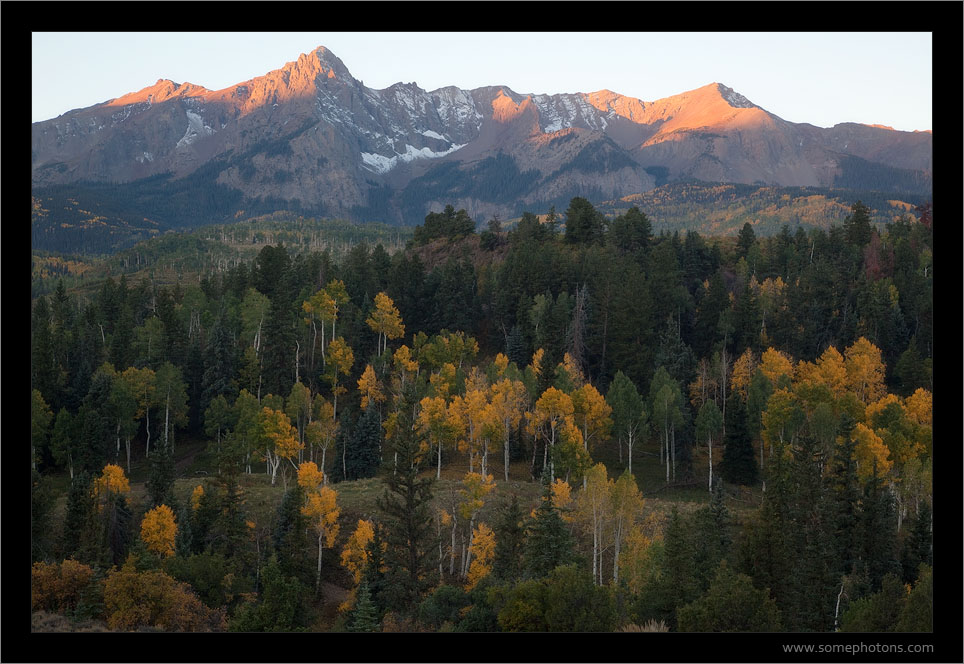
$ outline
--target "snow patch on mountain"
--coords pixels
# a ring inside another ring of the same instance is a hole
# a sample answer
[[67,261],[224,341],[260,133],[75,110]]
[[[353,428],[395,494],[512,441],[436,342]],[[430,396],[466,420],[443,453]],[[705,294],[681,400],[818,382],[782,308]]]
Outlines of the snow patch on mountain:
[[754,108],[757,106],[749,101],[746,97],[719,83],[719,91],[727,102],[732,106],[738,108]]
[[[608,124],[605,117],[593,106],[587,102],[582,95],[533,95],[532,100],[539,112],[541,129],[544,133],[551,133],[570,127],[582,125],[594,130],[605,130]],[[614,114],[610,113],[609,118]]]
[[389,172],[401,163],[406,163],[418,159],[431,159],[443,157],[461,148],[465,145],[453,145],[446,151],[434,151],[429,148],[423,148],[419,149],[407,144],[405,153],[397,153],[392,157],[387,157],[383,155],[362,152],[361,155],[364,167],[373,172],[381,174]]
[[188,119],[188,127],[183,137],[177,142],[177,148],[192,144],[198,137],[211,135],[215,132],[211,127],[204,124],[203,120],[199,114],[189,110],[185,112]]

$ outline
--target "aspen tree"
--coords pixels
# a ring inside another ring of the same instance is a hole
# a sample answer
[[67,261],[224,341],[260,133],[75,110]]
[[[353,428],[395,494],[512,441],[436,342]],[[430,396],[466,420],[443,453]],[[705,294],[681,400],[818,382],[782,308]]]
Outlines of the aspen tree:
[[318,550],[318,555],[316,573],[316,593],[320,587],[323,548],[332,548],[341,526],[336,523],[341,511],[337,506],[337,492],[324,485],[318,492],[311,492],[307,494],[305,505],[302,509],[302,513],[308,518],[317,536]]
[[174,555],[175,545],[175,540],[178,530],[172,509],[164,503],[145,513],[141,526],[141,537],[150,551],[162,557],[170,557]]
[[331,386],[333,397],[333,410],[332,415],[333,419],[337,417],[337,399],[338,395],[348,390],[338,384],[339,374],[348,376],[354,361],[354,355],[352,350],[342,338],[338,337],[332,340],[328,347],[326,356],[327,360],[324,376]]
[[372,330],[378,334],[378,346],[376,350],[376,355],[381,355],[387,348],[387,340],[403,337],[405,328],[398,310],[389,296],[385,292],[380,292],[374,297],[375,309],[365,322]]
[[633,527],[637,518],[641,515],[645,502],[634,477],[629,471],[624,471],[611,487],[610,499],[611,505],[614,553],[613,558],[613,582],[616,586],[619,582],[620,556],[624,539]]

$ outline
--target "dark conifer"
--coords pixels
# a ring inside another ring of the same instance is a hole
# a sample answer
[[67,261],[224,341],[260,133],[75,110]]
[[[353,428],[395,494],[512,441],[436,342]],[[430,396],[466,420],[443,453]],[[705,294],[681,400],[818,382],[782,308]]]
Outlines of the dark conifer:
[[525,545],[525,527],[524,522],[525,516],[519,504],[517,495],[513,495],[511,502],[505,503],[500,511],[499,518],[494,529],[496,543],[493,561],[492,574],[495,578],[508,581],[514,581],[521,577],[522,571],[523,552]]
[[534,517],[528,525],[523,556],[523,576],[528,579],[538,579],[546,576],[558,566],[567,564],[573,560],[573,553],[571,537],[557,509],[552,503],[551,482],[548,467],[542,473],[543,495]]
[[747,424],[746,408],[743,399],[737,395],[733,395],[727,402],[723,458],[721,464],[721,473],[726,482],[747,486],[755,485],[759,479],[758,468]]
[[399,407],[396,431],[386,455],[384,475],[385,491],[375,502],[385,517],[385,538],[387,545],[385,556],[388,572],[387,584],[382,593],[388,608],[409,616],[416,610],[424,592],[434,585],[438,572],[438,555],[435,529],[430,509],[434,479],[430,473],[419,478],[420,462],[419,443],[411,416],[414,394],[410,388],[405,394]]

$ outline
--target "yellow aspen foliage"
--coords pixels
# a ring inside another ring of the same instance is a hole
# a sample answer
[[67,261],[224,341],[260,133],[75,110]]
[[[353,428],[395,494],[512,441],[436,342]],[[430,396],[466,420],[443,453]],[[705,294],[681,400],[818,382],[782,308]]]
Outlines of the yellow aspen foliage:
[[575,518],[592,541],[592,571],[594,579],[599,583],[602,560],[602,552],[609,544],[612,516],[611,496],[614,488],[614,482],[608,475],[606,468],[601,462],[588,469],[586,474],[584,487],[576,497]]
[[361,408],[364,410],[371,403],[379,404],[387,399],[381,390],[372,365],[368,363],[365,370],[357,383],[359,391],[361,395]]
[[141,537],[150,551],[162,557],[174,556],[177,527],[172,509],[164,503],[145,513],[141,526]]
[[802,422],[803,415],[795,395],[785,388],[780,388],[772,393],[767,402],[767,407],[762,416],[762,422],[763,428],[761,434],[763,440],[768,448],[776,442],[785,443],[791,441]]
[[192,511],[196,512],[200,506],[200,502],[204,494],[204,490],[202,485],[197,485],[192,492],[191,501],[190,499]]
[[571,484],[560,478],[556,478],[550,486],[552,505],[558,510],[560,510],[560,514],[565,521],[571,521],[572,517],[568,513],[569,507],[572,501],[571,490]]
[[571,354],[567,352],[564,355],[563,362],[558,365],[568,377],[573,389],[581,387],[585,382],[585,378],[582,373]]
[[337,520],[340,514],[340,510],[337,506],[337,493],[327,485],[317,492],[312,492],[307,495],[306,505],[300,510],[309,520],[315,532],[323,543],[325,548],[330,548],[334,543],[340,529]]
[[387,347],[387,340],[403,337],[405,329],[400,313],[389,296],[385,292],[380,292],[374,297],[375,308],[367,320],[365,321],[371,329],[379,335],[379,344],[378,353],[381,354]]
[[306,503],[301,510],[302,514],[306,516],[317,538],[318,554],[316,572],[316,593],[320,585],[323,549],[332,547],[341,528],[337,522],[341,510],[337,506],[337,493],[328,486],[323,486],[320,491],[308,493]]
[[[744,401],[747,399],[747,393],[751,378],[756,369],[757,363],[751,349],[747,348],[744,352],[734,363],[732,368],[730,385],[732,392],[740,394]],[[771,381],[775,385],[775,381]]]
[[496,369],[496,375],[501,378],[508,366],[509,362],[507,356],[502,353],[498,353],[494,359],[493,364]]
[[638,525],[633,525],[626,536],[624,546],[619,559],[619,572],[621,581],[625,581],[631,593],[636,594],[640,593],[649,581],[654,578],[658,571],[658,562],[655,549],[661,544],[660,540],[650,538],[645,533],[644,528]]
[[333,395],[333,415],[337,416],[337,395],[344,393],[346,389],[338,385],[339,374],[348,375],[354,362],[354,355],[352,350],[341,337],[337,337],[329,343],[326,353],[326,367],[324,375],[331,386]]
[[572,417],[574,413],[574,408],[571,397],[555,387],[549,386],[537,401],[534,410],[527,414],[528,428],[531,434],[536,434],[540,427],[547,427],[546,431],[553,432],[564,422],[566,417]]
[[848,388],[854,392],[859,400],[865,404],[871,403],[881,398],[885,393],[884,378],[884,366],[880,350],[865,338],[861,337],[844,352]]
[[445,399],[439,396],[433,397],[426,396],[420,402],[420,407],[416,422],[417,429],[424,437],[420,444],[420,451],[427,454],[433,450],[440,474],[441,459],[438,455],[439,450],[454,446],[457,438],[465,432],[456,407],[451,409]]
[[492,475],[483,476],[479,473],[469,472],[464,477],[461,483],[462,487],[458,491],[461,501],[458,506],[459,514],[465,521],[470,521],[482,508],[486,497],[496,486]]
[[913,394],[904,400],[904,408],[909,418],[918,425],[932,426],[932,396],[930,392],[922,388],[918,388]]
[[436,396],[447,398],[454,391],[456,376],[456,366],[452,363],[444,363],[439,370],[430,376],[429,381],[433,389]]
[[130,493],[131,489],[129,481],[121,467],[113,464],[109,464],[104,467],[101,475],[95,479],[93,489],[94,494],[100,507],[109,494],[126,494]]
[[394,352],[393,359],[393,364],[396,370],[403,374],[413,374],[418,372],[419,368],[419,364],[416,358],[412,354],[411,350],[408,346],[403,344]]
[[905,416],[904,407],[899,398],[895,395],[891,394],[887,394],[878,400],[870,404],[865,408],[864,417],[867,424],[873,426],[876,417],[882,413],[889,406],[893,404],[897,405],[900,410],[902,418]]
[[827,387],[835,399],[841,398],[848,391],[847,374],[844,359],[834,346],[829,346],[817,360],[813,373],[813,381]]
[[882,477],[890,473],[894,463],[889,459],[890,451],[879,436],[871,429],[862,423],[857,423],[852,434],[852,439],[856,442],[855,455],[857,466],[857,474],[861,481],[865,481],[873,475],[873,469],[876,461],[877,474]]
[[531,367],[536,375],[541,375],[542,369],[542,360],[544,355],[544,351],[541,347],[534,352],[531,363]]
[[609,439],[612,426],[612,409],[603,396],[591,383],[585,383],[583,386],[573,391],[571,395],[574,419],[581,432],[584,449],[589,449],[589,441],[595,439],[602,441]]
[[324,482],[324,472],[313,462],[302,462],[298,467],[297,476],[298,485],[308,493],[313,492],[317,492]]
[[272,462],[273,467],[280,459],[290,459],[296,456],[299,450],[303,449],[303,444],[299,441],[297,429],[293,426],[287,414],[280,410],[264,407],[262,411],[262,428],[263,434],[268,442],[266,453],[266,459]]
[[471,561],[467,576],[466,590],[470,590],[492,571],[492,564],[494,557],[496,541],[494,531],[484,523],[480,523],[473,532],[470,548]]
[[374,537],[374,523],[369,520],[359,519],[355,531],[348,539],[341,553],[341,564],[348,571],[356,585],[360,583],[366,565],[368,561],[367,547]]
[[338,337],[330,343],[326,352],[326,361],[328,365],[333,365],[331,372],[335,377],[339,373],[347,375],[349,373],[354,361],[353,351],[347,344],[342,337]]
[[772,348],[768,348],[761,356],[759,365],[759,369],[768,379],[775,388],[781,376],[785,375],[792,381],[795,377],[793,364],[790,358],[785,354]]

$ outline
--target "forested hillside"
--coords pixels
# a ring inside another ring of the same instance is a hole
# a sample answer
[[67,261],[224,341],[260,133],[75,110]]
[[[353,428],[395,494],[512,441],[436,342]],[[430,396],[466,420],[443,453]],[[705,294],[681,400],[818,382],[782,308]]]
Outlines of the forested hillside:
[[[509,232],[494,220],[482,233],[464,211],[432,212],[410,237],[334,245],[290,242],[281,226],[246,259],[200,264],[193,279],[165,285],[133,271],[73,290],[62,281],[34,300],[31,319],[32,610],[115,631],[631,631],[910,632],[932,630],[932,487],[933,235],[929,206],[877,228],[863,202],[853,204],[841,225],[757,236],[749,222],[731,237],[705,238],[697,232],[654,234],[651,220],[636,206],[608,219],[584,198],[573,198],[566,210],[543,221],[527,212]],[[249,245],[253,236],[227,226],[191,242]]]

